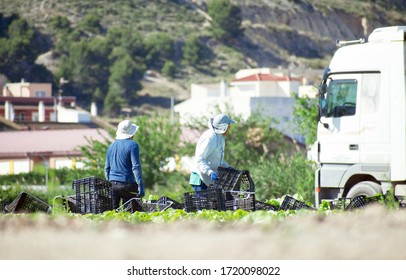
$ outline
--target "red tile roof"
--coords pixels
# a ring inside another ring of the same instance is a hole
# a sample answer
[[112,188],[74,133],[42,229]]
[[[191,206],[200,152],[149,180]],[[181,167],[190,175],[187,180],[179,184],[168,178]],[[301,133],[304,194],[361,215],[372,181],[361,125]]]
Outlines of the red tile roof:
[[43,154],[57,156],[66,156],[70,155],[75,156],[80,156],[81,153],[78,147],[87,145],[88,143],[87,139],[97,140],[104,143],[106,138],[111,138],[106,131],[101,129],[73,129],[71,130],[50,130],[42,131],[38,130],[34,131],[14,131],[0,132],[0,158],[5,158],[26,157],[30,155],[36,155]]
[[255,74],[238,79],[231,81],[234,82],[246,82],[265,81],[273,81],[277,82],[284,81],[300,81],[300,79],[287,76],[279,76],[271,74],[264,74],[258,73],[260,74]]

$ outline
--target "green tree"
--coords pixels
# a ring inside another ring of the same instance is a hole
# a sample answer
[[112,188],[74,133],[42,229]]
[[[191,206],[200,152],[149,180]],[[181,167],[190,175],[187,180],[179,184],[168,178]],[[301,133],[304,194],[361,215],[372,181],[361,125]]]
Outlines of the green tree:
[[107,94],[103,104],[103,111],[105,115],[110,116],[116,116],[120,115],[121,110],[124,106],[125,108],[126,101],[124,97],[124,91],[123,87],[120,86],[120,84],[111,82],[110,85],[109,91]]
[[125,106],[127,106],[136,100],[137,95],[137,91],[141,89],[140,79],[142,78],[145,71],[143,65],[136,64],[129,55],[125,55],[114,63],[110,68],[110,75],[108,81],[109,89],[104,103],[105,111],[108,115],[112,116],[120,114],[121,109]]
[[62,63],[60,64],[56,74],[57,78],[62,77],[70,81],[70,85],[75,89],[70,92],[70,94],[80,97],[79,101],[84,104],[89,104],[95,89],[99,88],[103,94],[107,94],[108,86],[107,82],[110,75],[109,69],[110,63],[108,58],[111,51],[111,47],[105,38],[95,37],[88,40],[83,39],[78,42],[72,42],[69,49],[69,53],[61,58]]
[[164,75],[168,77],[173,78],[174,78],[176,74],[176,64],[172,61],[168,60],[167,62],[166,60],[162,69],[163,76]]
[[231,128],[230,134],[227,136],[228,150],[227,154],[228,162],[233,162],[238,169],[246,169],[252,167],[253,164],[257,164],[270,158],[279,153],[286,152],[288,148],[286,143],[282,134],[276,130],[270,129],[272,118],[265,118],[259,115],[254,115],[247,119],[239,122],[237,126]]
[[89,13],[84,16],[82,20],[79,24],[79,27],[86,32],[89,32],[94,34],[98,34],[101,32],[102,28],[101,24],[100,23],[100,17],[95,14],[91,13]]
[[185,42],[185,44],[183,48],[183,62],[187,64],[192,66],[197,64],[200,62],[202,53],[202,48],[203,48],[200,42],[199,43],[199,39],[198,35],[193,34],[189,36],[188,36]]
[[145,46],[147,53],[146,60],[149,66],[157,66],[162,63],[166,59],[170,59],[172,55],[173,51],[173,39],[166,33],[161,32],[157,32],[150,35],[146,38],[145,42]]
[[286,194],[292,195],[297,194],[301,196],[305,201],[314,202],[314,171],[312,163],[307,160],[305,152],[299,152],[299,151],[292,154],[279,153],[267,159],[254,164],[249,169],[252,177],[255,183],[255,189],[256,199],[263,200],[274,198],[279,198]]
[[233,5],[230,0],[209,0],[207,4],[208,14],[212,18],[211,27],[211,31],[214,37],[219,39],[228,40],[234,37],[239,36],[242,32],[241,26],[242,20],[241,9],[237,6]]
[[273,119],[263,117],[258,114],[251,117],[245,120],[241,120],[236,126],[231,128],[230,133],[227,137],[227,161],[236,168],[241,170],[248,169],[255,183],[256,197],[261,200],[280,197],[286,194],[293,194],[297,193],[313,202],[314,176],[314,172],[311,165],[306,158],[306,151],[299,149],[292,143],[287,141],[283,134],[274,129],[269,129]]
[[[284,135],[276,130],[269,129],[273,119],[263,117],[258,114],[252,116],[246,119],[232,113],[227,114],[239,122],[232,125],[229,133],[226,137],[226,145],[225,160],[236,169],[241,170],[249,170],[255,185],[256,198],[259,200],[264,200],[272,198],[278,198],[286,194],[298,194],[310,202],[314,202],[314,172],[312,164],[306,158],[306,151],[299,149],[293,143],[289,142],[285,139]],[[193,121],[198,124],[197,128],[202,131],[207,129],[207,119],[200,119]],[[193,153],[190,149],[188,153]]]
[[[132,121],[138,125],[139,129],[136,134],[134,140],[139,144],[140,150],[140,158],[142,167],[144,183],[147,191],[152,189],[156,185],[163,185],[169,187],[175,187],[167,185],[168,178],[168,174],[160,169],[167,164],[170,157],[174,157],[179,151],[179,147],[181,128],[178,123],[171,124],[169,116],[163,116],[155,115],[151,117],[147,116],[142,116]],[[92,173],[104,177],[104,165],[107,148],[111,141],[108,139],[103,143],[91,140],[88,145],[80,148],[88,158],[85,162],[86,168]],[[114,138],[115,131],[110,131],[111,137]]]
[[67,34],[71,32],[71,29],[70,22],[66,17],[57,15],[59,16],[53,16],[51,17],[49,22],[49,26],[52,31],[56,33],[62,32]]
[[294,95],[296,102],[294,108],[294,122],[297,128],[299,133],[305,137],[306,145],[308,146],[312,144],[316,141],[317,135],[317,126],[318,104],[318,100],[316,99],[307,97],[301,98],[296,94]]
[[[79,147],[82,153],[84,158],[83,162],[85,166],[85,169],[88,174],[92,174],[92,176],[100,177],[101,178],[105,178],[104,170],[106,153],[108,147],[111,143],[111,139],[106,137],[103,142],[93,140],[89,138],[87,145]],[[113,140],[115,136],[115,131],[109,131],[110,135]]]
[[142,35],[136,31],[131,28],[125,27],[111,27],[106,34],[106,38],[111,46],[114,46],[115,48],[119,47],[120,51],[124,51],[124,52],[129,54],[135,60],[143,61],[142,58],[146,56],[146,52]]
[[1,25],[3,37],[0,40],[0,72],[4,74],[12,81],[18,81],[23,78],[27,78],[31,74],[30,70],[35,64],[36,57],[41,51],[40,46],[34,42],[36,42],[36,33],[34,28],[30,26],[26,20],[18,18],[16,15],[9,18],[1,18],[2,24]]

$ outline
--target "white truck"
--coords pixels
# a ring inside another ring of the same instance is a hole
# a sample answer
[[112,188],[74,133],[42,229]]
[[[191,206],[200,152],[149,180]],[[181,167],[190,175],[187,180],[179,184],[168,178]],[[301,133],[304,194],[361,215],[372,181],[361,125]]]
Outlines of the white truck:
[[322,200],[333,200],[339,198],[350,198],[360,195],[373,196],[379,193],[386,194],[390,189],[400,201],[406,196],[406,50],[405,46],[406,38],[406,26],[394,26],[375,29],[370,35],[367,42],[362,39],[354,41],[341,42],[337,41],[339,47],[335,53],[329,65],[325,70],[319,89],[319,118],[315,148],[315,160],[318,164],[315,176],[315,203],[318,208]]

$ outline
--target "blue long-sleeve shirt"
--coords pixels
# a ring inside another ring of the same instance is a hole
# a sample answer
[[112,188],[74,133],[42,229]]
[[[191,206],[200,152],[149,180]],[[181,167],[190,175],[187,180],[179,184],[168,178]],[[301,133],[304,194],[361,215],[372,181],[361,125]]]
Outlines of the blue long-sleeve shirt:
[[116,140],[108,147],[106,155],[105,170],[105,175],[107,180],[112,181],[117,181],[129,183],[137,183],[140,189],[144,187],[142,177],[142,171],[139,154],[139,146],[134,140],[130,139],[123,139],[121,140]]

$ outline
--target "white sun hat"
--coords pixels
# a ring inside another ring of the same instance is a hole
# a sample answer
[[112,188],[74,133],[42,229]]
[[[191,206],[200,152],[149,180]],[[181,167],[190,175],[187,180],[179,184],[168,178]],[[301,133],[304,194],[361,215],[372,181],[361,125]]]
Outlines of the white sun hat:
[[121,139],[126,139],[132,137],[137,131],[139,127],[135,124],[128,120],[123,120],[125,121],[121,121],[118,125],[116,133],[116,139],[120,140]]
[[227,116],[226,114],[219,114],[209,120],[209,122],[213,129],[216,134],[221,134],[225,133],[229,125],[231,124],[238,123]]

